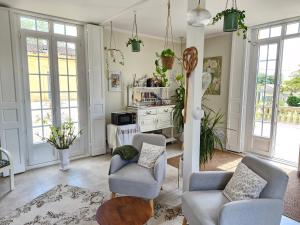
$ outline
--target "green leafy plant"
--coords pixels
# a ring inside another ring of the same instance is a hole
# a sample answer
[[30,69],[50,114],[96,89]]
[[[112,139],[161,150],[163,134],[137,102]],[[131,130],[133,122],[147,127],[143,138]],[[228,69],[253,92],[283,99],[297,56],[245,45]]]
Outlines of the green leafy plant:
[[174,62],[176,55],[175,57],[175,52],[172,50],[168,48],[169,49],[165,49],[159,54],[160,53],[156,53],[157,58],[158,56],[158,60],[155,61],[161,60],[160,61],[162,62],[162,66],[168,70],[172,69]]
[[200,145],[200,164],[203,165],[209,161],[210,160],[211,160],[215,152],[215,146],[217,145],[222,149],[220,150],[224,150],[223,144],[219,136],[218,135],[218,131],[219,125],[223,124],[223,119],[224,115],[223,114],[219,112],[215,113],[214,111],[210,110],[206,110],[205,109],[203,118],[201,120],[201,124]]
[[81,130],[77,133],[75,133],[75,129],[74,124],[72,121],[67,121],[69,122],[64,122],[60,127],[52,126],[50,126],[51,131],[50,136],[49,138],[43,137],[42,138],[43,141],[45,141],[56,148],[56,149],[61,150],[68,149],[82,133],[82,130]]
[[287,102],[288,106],[295,107],[300,107],[300,97],[295,96],[291,95],[290,95],[287,100]]
[[160,57],[175,57],[175,54],[173,50],[172,52],[172,50],[168,48],[168,49],[163,50],[160,55]]
[[169,70],[166,67],[162,66],[159,64],[159,60],[155,60],[155,66],[156,66],[155,70],[154,77],[160,81],[162,87],[164,87],[168,86],[168,78],[166,72]]
[[245,24],[245,18],[246,18],[245,14],[245,10],[239,10],[235,8],[228,8],[230,9],[226,9],[216,14],[216,15],[213,19],[213,24],[215,24],[219,21],[224,17],[224,18],[230,15],[231,14],[235,14],[237,18],[237,35],[241,35],[241,33],[242,31],[243,39],[247,39],[247,32],[248,28]]
[[175,91],[175,95],[171,97],[173,97],[175,104],[173,111],[173,119],[174,125],[177,130],[178,133],[182,133],[184,128],[184,122],[182,112],[184,108],[185,93],[184,80],[184,75],[180,74],[179,73],[176,77],[176,81],[178,85],[178,86]]
[[138,43],[143,45],[144,47],[143,41],[137,38],[129,38],[129,39],[126,45],[128,48],[128,46],[133,44],[134,43]]

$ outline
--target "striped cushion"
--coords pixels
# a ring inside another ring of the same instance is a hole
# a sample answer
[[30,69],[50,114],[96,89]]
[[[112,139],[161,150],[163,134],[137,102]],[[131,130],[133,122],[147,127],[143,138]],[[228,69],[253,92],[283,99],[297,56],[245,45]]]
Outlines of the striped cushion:
[[2,168],[10,165],[10,162],[7,160],[0,159],[0,168]]

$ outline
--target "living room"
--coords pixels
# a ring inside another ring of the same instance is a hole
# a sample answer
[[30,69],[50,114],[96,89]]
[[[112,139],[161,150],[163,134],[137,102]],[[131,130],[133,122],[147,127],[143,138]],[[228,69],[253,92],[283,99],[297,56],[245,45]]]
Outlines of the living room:
[[267,0],[259,1],[175,0],[77,1],[0,0],[0,141],[0,225],[45,224],[102,224],[164,224],[210,224],[269,224],[300,224],[300,219],[300,152],[300,52],[300,4],[297,0],[281,1]]

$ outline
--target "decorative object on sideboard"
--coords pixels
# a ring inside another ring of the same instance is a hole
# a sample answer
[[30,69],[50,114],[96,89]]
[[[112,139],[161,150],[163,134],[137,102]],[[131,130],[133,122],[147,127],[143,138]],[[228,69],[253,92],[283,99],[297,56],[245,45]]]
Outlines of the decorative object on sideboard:
[[71,121],[67,121],[69,122],[65,122],[60,126],[50,126],[50,131],[51,129],[50,136],[48,137],[41,137],[43,141],[45,141],[54,147],[58,151],[60,160],[60,169],[63,171],[68,170],[69,168],[70,161],[69,156],[69,150],[72,144],[79,138],[82,133],[82,129],[77,132],[75,131],[75,127],[73,122]]
[[131,38],[129,38],[128,42],[126,44],[127,48],[130,44],[131,45],[132,51],[133,52],[140,52],[140,45],[142,44],[144,47],[143,41],[139,39],[138,35],[137,22],[136,16],[136,12],[134,12],[134,18],[132,30],[132,34]]
[[201,1],[199,0],[198,4],[196,8],[189,11],[187,15],[187,23],[192,26],[198,27],[201,26],[205,26],[209,24],[212,17],[210,12],[206,9],[201,7]]
[[220,95],[221,93],[221,88],[222,68],[222,56],[218,56],[216,57],[212,57],[204,58],[203,71],[209,73],[211,76],[211,81],[205,93],[205,95]]
[[246,18],[245,14],[245,10],[238,10],[236,0],[232,0],[232,7],[228,9],[228,0],[227,1],[225,10],[222,11],[216,14],[216,15],[213,19],[213,24],[217,23],[219,21],[223,18],[224,18],[223,27],[223,31],[226,32],[232,32],[237,31],[237,35],[241,36],[241,31],[242,33],[243,39],[247,39],[247,34],[248,28],[245,24],[245,18]]
[[109,71],[109,91],[116,92],[121,92],[122,90],[122,75],[121,71]]

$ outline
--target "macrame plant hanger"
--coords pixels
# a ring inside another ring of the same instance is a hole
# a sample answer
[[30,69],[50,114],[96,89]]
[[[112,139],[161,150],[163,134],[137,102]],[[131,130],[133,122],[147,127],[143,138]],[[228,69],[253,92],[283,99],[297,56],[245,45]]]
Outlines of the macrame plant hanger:
[[174,49],[174,42],[173,33],[172,22],[171,11],[171,7],[170,0],[168,0],[168,13],[167,17],[166,32],[164,42],[164,49],[167,49],[169,44],[169,29],[170,31],[172,46],[172,50],[174,51],[175,47]]
[[[237,5],[236,0],[232,0],[232,8],[237,9]],[[229,8],[228,7],[229,0],[227,0],[226,3],[225,10]]]
[[136,38],[137,41],[138,39],[138,33],[137,22],[136,15],[136,11],[134,11],[134,18],[132,30],[132,39]]

